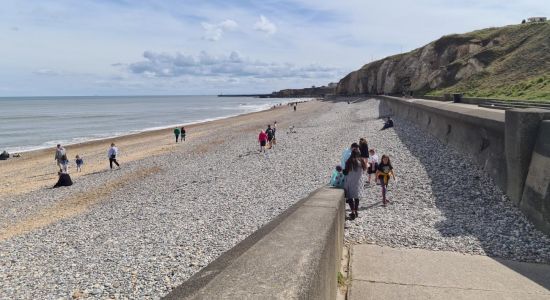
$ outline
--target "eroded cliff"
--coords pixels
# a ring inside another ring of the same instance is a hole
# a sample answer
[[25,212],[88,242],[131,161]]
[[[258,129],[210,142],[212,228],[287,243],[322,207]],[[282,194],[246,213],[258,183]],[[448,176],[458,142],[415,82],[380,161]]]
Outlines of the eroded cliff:
[[336,93],[342,95],[373,94],[398,94],[412,92],[416,94],[440,94],[452,92],[460,92],[470,96],[535,99],[540,98],[550,98],[550,23],[546,22],[485,29],[463,34],[448,35],[424,46],[407,53],[392,56],[365,65],[360,69],[349,74],[338,83]]

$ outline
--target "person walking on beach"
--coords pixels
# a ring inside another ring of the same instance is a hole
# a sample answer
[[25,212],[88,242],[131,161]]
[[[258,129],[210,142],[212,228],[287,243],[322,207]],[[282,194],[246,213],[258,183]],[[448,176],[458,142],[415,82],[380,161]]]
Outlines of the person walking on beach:
[[260,152],[264,152],[265,154],[265,148],[267,141],[268,138],[266,133],[262,130],[261,130],[258,137],[258,140],[260,144]]
[[267,139],[268,143],[267,148],[270,149],[272,148],[273,144],[272,142],[274,138],[275,134],[273,129],[272,129],[270,124],[266,125],[268,126],[265,132],[267,135]]
[[297,103],[295,103],[293,108],[295,112],[297,109]]
[[395,181],[395,177],[392,164],[391,164],[389,156],[384,154],[382,157],[376,173],[376,176],[380,182],[382,188],[383,206],[386,206],[389,201],[386,197],[386,193],[388,184],[390,177],[391,176]]
[[186,132],[185,127],[182,126],[181,129],[181,140],[182,142],[185,141],[186,136]]
[[343,173],[345,175],[344,184],[344,191],[346,200],[350,207],[351,212],[349,216],[350,219],[353,220],[358,217],[359,199],[359,194],[361,187],[361,179],[363,172],[367,169],[367,165],[361,157],[360,150],[354,149],[351,154],[351,156],[347,159]]
[[350,158],[351,155],[353,150],[359,150],[359,145],[355,142],[351,144],[350,148],[345,149],[342,154],[341,157],[341,164],[342,168],[345,168],[346,161]]
[[63,154],[61,158],[61,172],[64,173],[68,173],[68,169],[69,161],[66,155],[67,154]]
[[77,154],[75,158],[76,167],[76,171],[79,172],[83,171],[82,170],[82,166],[84,163],[84,161],[81,156]]
[[276,145],[276,137],[277,125],[277,121],[274,121],[273,128],[272,127],[273,133],[272,145]]
[[[369,151],[368,166],[368,171],[367,169],[368,177],[368,181],[367,181],[370,185],[371,175],[371,174],[375,174],[378,168],[379,159],[377,154],[376,154],[374,149],[371,148]],[[376,177],[375,180],[376,182]]]
[[76,155],[75,160],[77,172],[81,172],[81,168],[83,164],[83,159],[78,155]]
[[176,127],[173,132],[174,132],[175,138],[176,139],[176,143],[178,143],[178,141],[180,134],[180,129],[177,127]]
[[54,160],[56,160],[58,166],[60,171],[62,171],[63,156],[66,156],[66,152],[65,148],[62,147],[61,144],[57,144],[56,151],[55,155]]
[[117,163],[118,149],[115,145],[115,143],[112,143],[111,146],[108,151],[108,154],[110,166],[111,171],[113,168],[113,163],[116,164],[117,168],[120,169],[120,166],[118,162]]
[[362,159],[366,162],[364,163],[368,163],[369,154],[369,150],[367,140],[364,138],[360,138],[359,143],[359,148],[361,155]]

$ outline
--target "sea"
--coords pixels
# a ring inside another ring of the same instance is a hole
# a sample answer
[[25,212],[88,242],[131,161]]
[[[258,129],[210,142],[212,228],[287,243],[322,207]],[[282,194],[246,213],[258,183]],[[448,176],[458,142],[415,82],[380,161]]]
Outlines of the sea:
[[229,97],[207,96],[131,96],[101,97],[92,96],[88,97],[0,97],[0,152],[5,150],[12,154],[52,147],[59,143],[66,145],[135,133],[198,123],[269,109],[275,105],[296,101],[296,99],[283,98]]

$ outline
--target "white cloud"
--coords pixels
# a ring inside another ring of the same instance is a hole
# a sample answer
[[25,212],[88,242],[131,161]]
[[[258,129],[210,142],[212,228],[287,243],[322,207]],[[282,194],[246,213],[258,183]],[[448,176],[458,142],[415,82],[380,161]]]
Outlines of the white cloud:
[[205,31],[203,38],[207,40],[213,41],[217,41],[221,39],[224,31],[232,31],[237,29],[238,25],[236,21],[229,19],[227,19],[219,23],[215,24],[204,22],[200,23]]
[[114,66],[121,66],[126,70],[133,74],[137,74],[149,78],[169,78],[185,76],[212,77],[212,78],[219,77],[275,78],[336,78],[341,74],[341,70],[325,66],[315,65],[298,66],[290,63],[277,63],[265,62],[242,57],[241,55],[234,51],[227,55],[216,56],[203,51],[196,55],[157,53],[150,51],[145,51],[143,55],[144,60],[126,65],[122,64],[114,64]]
[[225,30],[235,30],[238,26],[237,22],[233,20],[229,19],[228,19],[224,21],[220,23],[219,22],[219,26]]
[[44,68],[33,71],[35,72],[32,73],[36,75],[53,76],[57,76],[63,74],[60,72],[45,68]]
[[275,24],[268,20],[265,16],[261,15],[259,21],[254,24],[254,29],[260,31],[264,32],[269,35],[274,34],[277,30],[277,28]]
[[[0,12],[0,56],[4,58],[0,72],[0,83],[10,91],[0,91],[0,96],[39,94],[60,95],[81,94],[197,93],[226,91],[223,85],[214,86],[211,82],[237,82],[226,88],[245,93],[264,90],[270,91],[280,88],[320,85],[339,79],[347,73],[374,59],[419,47],[445,34],[465,32],[471,30],[517,23],[532,15],[550,15],[550,1],[532,0],[417,0],[412,6],[410,0],[370,1],[358,0],[337,1],[321,0],[257,1],[194,1],[192,6],[186,1],[107,1],[82,0],[32,1],[2,0]],[[335,76],[326,81],[330,73],[317,64],[336,66]],[[98,80],[111,81],[113,87],[90,85]],[[155,51],[143,56],[143,50],[152,46]],[[120,80],[111,80],[112,75],[128,76]],[[276,78],[277,69],[287,77]],[[211,55],[218,50],[225,56]],[[392,11],[392,18],[387,17],[387,11]],[[231,54],[231,50],[237,50],[240,54]],[[114,62],[120,62],[119,66],[110,66]],[[321,74],[319,79],[313,78],[314,74]],[[202,54],[200,49],[210,49]],[[79,76],[73,74],[91,74]]]

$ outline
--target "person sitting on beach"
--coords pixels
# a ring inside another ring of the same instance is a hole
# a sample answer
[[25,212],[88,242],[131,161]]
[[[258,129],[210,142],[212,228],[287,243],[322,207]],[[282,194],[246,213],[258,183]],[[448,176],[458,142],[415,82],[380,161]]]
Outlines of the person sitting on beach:
[[182,126],[181,129],[181,140],[182,142],[185,141],[186,137],[186,132],[185,127]]
[[264,152],[265,154],[265,148],[267,141],[268,138],[266,133],[262,130],[261,130],[258,137],[258,140],[260,144],[260,152]]
[[61,172],[58,172],[59,177],[57,183],[52,187],[55,188],[63,186],[71,186],[73,183],[68,173],[63,172],[59,171]]
[[353,150],[359,150],[359,145],[355,142],[351,144],[350,148],[344,150],[341,156],[341,165],[344,169],[347,160],[349,159]]
[[366,182],[370,183],[371,175],[371,174],[375,174],[378,167],[379,160],[378,156],[375,152],[375,150],[371,148],[369,151],[368,166],[367,172],[368,174],[368,181]]
[[9,155],[10,156],[8,152],[4,150],[0,155],[0,160],[5,160],[9,159]]
[[387,117],[387,119],[385,123],[384,124],[383,128],[380,130],[386,130],[384,129],[390,128],[394,126],[393,120],[389,117]]
[[358,217],[359,199],[359,195],[361,187],[361,178],[363,173],[367,168],[365,161],[361,158],[360,151],[356,148],[354,148],[351,153],[350,157],[347,159],[343,173],[345,175],[344,186],[344,192],[346,200],[350,207],[351,213],[348,217],[353,220]]
[[381,161],[378,167],[376,174],[376,176],[380,182],[382,188],[383,206],[386,206],[389,201],[386,197],[386,193],[388,184],[390,177],[391,176],[395,181],[395,177],[392,164],[391,165],[390,159],[388,155],[382,155]]
[[62,144],[57,144],[56,151],[55,155],[54,160],[56,160],[58,166],[60,171],[62,171],[62,157],[67,154],[66,153],[65,149],[60,145]]
[[180,134],[180,129],[177,127],[176,127],[173,132],[174,132],[175,138],[176,139],[176,143],[178,143],[178,141]]
[[83,164],[83,159],[78,155],[76,155],[75,160],[77,172],[81,172],[81,168]]
[[113,168],[113,164],[114,162],[119,170],[120,168],[120,166],[118,162],[117,163],[118,148],[116,147],[114,143],[112,143],[111,146],[108,151],[108,155],[111,171]]
[[343,188],[345,176],[344,176],[342,167],[339,165],[337,165],[333,171],[331,176],[330,185],[333,187],[339,188]]

